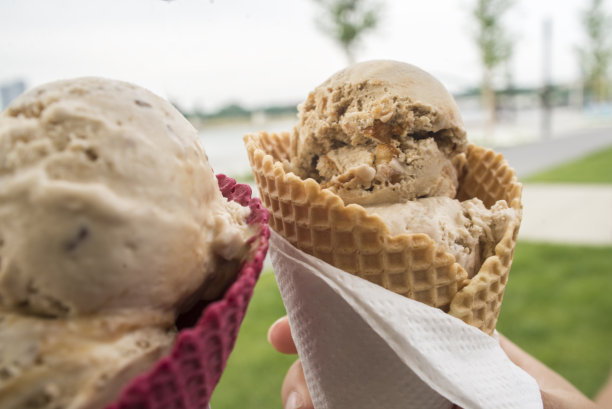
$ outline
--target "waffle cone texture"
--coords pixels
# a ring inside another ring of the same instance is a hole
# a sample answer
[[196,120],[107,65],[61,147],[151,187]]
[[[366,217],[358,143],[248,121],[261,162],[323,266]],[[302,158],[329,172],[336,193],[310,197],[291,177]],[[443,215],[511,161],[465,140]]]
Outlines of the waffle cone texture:
[[[469,280],[466,272],[444,248],[436,243],[427,234],[404,234],[391,236],[387,227],[378,216],[367,214],[364,208],[358,205],[345,205],[341,198],[328,190],[324,189],[313,179],[303,180],[292,173],[285,172],[282,161],[289,160],[290,133],[273,134],[261,132],[245,135],[244,139],[252,170],[264,205],[270,212],[270,226],[297,248],[349,273],[359,276],[394,292],[443,310],[489,334],[494,332],[511,265],[521,218],[509,223],[501,241],[496,244],[493,255],[484,260],[479,271]],[[459,178],[458,200],[479,197],[487,207],[502,199],[521,213],[521,187],[513,171],[501,155],[484,148],[470,145],[465,153],[453,158]]]
[[235,280],[220,300],[206,305],[197,305],[177,322],[180,331],[169,353],[160,359],[150,371],[133,379],[124,389],[115,403],[110,405],[105,409],[202,409],[207,407],[212,393],[220,378],[234,345],[256,282],[260,274],[267,251],[270,233],[268,225],[268,213],[261,205],[260,199],[251,199],[251,190],[249,186],[238,184],[232,179],[223,175],[217,175],[219,186],[224,197],[237,202],[251,210],[246,223],[257,226],[257,234],[249,240],[250,248],[248,258],[243,264]]

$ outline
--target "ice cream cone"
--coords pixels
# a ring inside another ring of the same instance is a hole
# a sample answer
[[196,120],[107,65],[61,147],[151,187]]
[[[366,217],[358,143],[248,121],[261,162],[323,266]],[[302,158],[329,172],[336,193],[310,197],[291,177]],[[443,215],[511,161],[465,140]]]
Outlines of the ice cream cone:
[[[465,271],[445,249],[425,234],[404,234],[392,236],[383,221],[378,216],[368,215],[363,207],[353,204],[346,206],[340,197],[325,189],[312,179],[304,180],[284,169],[283,161],[289,161],[290,133],[272,134],[261,132],[246,135],[244,139],[251,165],[262,201],[270,213],[270,226],[297,248],[343,270],[380,285],[392,291],[441,309],[490,335],[495,328],[515,246],[520,219],[509,223],[501,241],[497,243],[493,255],[484,260],[480,270],[470,279]],[[459,177],[458,200],[479,197],[487,207],[502,199],[521,214],[521,186],[503,157],[487,149],[470,145],[466,153],[457,156],[454,161]]]
[[[256,282],[260,274],[267,251],[270,232],[267,224],[268,213],[261,205],[260,199],[251,199],[251,189],[246,185],[237,184],[234,180],[224,175],[217,175],[219,186],[223,196],[251,209],[247,223],[257,226],[257,233],[250,241],[250,250],[248,258],[243,264],[234,282],[227,290],[221,299],[207,305],[196,305],[188,314],[186,325],[179,333],[170,352],[156,363],[150,371],[134,379],[122,392],[118,400],[105,409],[120,409],[131,408],[152,409],[173,407],[179,409],[199,409],[208,407],[211,395],[221,376],[234,345]],[[196,322],[188,322],[195,317]]]
[[47,408],[99,409],[107,407],[200,409],[206,405],[222,372],[234,342],[261,267],[268,240],[267,213],[258,199],[250,200],[251,188],[224,176],[215,177],[195,128],[170,102],[143,88],[126,82],[97,77],[81,77],[50,82],[23,93],[0,113],[0,370],[0,407],[4,409]]

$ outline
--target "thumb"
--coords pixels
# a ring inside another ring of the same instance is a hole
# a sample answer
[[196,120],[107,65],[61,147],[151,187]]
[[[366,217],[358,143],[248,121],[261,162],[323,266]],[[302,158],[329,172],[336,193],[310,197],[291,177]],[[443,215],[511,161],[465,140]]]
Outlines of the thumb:
[[597,409],[597,406],[565,379],[532,356],[520,348],[505,337],[499,333],[500,345],[511,361],[534,378],[540,388],[544,409],[572,409],[576,408],[589,409]]
[[301,361],[298,359],[289,369],[282,386],[281,391],[281,396],[284,409],[314,409],[314,407],[305,380]]

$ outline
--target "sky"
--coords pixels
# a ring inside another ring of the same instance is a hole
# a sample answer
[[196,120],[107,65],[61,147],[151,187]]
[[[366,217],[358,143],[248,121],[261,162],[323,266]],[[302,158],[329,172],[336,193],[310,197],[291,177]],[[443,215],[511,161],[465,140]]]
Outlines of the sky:
[[[272,104],[292,104],[302,101],[313,88],[347,64],[341,49],[318,29],[315,20],[321,16],[314,0],[4,0],[0,0],[0,83],[23,78],[29,87],[58,79],[82,76],[103,76],[132,82],[147,88],[187,109],[213,110],[230,103],[240,103],[252,108]],[[454,93],[477,85],[481,74],[478,53],[472,38],[474,27],[470,12],[475,0],[376,0],[381,4],[382,17],[379,27],[365,38],[357,52],[357,60],[392,59],[412,63],[434,74]],[[538,86],[542,84],[543,21],[549,18],[552,23],[552,80],[558,84],[576,81],[579,71],[575,49],[585,40],[579,20],[580,11],[591,1],[583,0],[516,0],[516,5],[508,15],[506,23],[515,41],[515,52],[510,65],[515,84],[519,86]]]

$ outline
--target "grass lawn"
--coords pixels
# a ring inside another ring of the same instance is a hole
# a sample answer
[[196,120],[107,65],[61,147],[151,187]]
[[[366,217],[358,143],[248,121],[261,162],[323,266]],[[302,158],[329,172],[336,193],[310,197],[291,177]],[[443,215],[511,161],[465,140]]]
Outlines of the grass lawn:
[[536,174],[524,179],[525,182],[546,182],[581,183],[612,183],[612,147],[594,153],[584,157]]
[[282,382],[286,372],[297,356],[283,355],[277,352],[268,344],[266,337],[269,326],[280,317],[286,314],[274,276],[271,272],[263,272],[257,284],[253,297],[241,328],[235,348],[229,359],[227,367],[212,397],[211,408],[217,409],[256,408],[281,408],[280,390]]
[[[519,242],[498,326],[498,330],[565,377],[591,398],[607,377],[612,357],[612,247],[585,247]],[[234,351],[219,385],[215,391],[211,404],[212,409],[257,408],[280,408],[280,387],[286,371],[296,357],[277,354],[267,342],[266,335],[269,325],[285,313],[273,274],[263,274],[257,286]]]
[[515,253],[515,257],[498,324],[498,330],[529,352],[565,377],[588,396],[593,397],[607,377],[612,361],[612,247],[593,247],[519,242]]
[[248,171],[243,173],[230,175],[233,178],[239,183],[245,184],[254,183],[255,181],[254,174],[250,171]]

